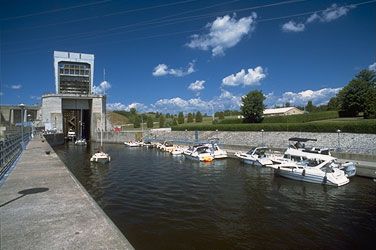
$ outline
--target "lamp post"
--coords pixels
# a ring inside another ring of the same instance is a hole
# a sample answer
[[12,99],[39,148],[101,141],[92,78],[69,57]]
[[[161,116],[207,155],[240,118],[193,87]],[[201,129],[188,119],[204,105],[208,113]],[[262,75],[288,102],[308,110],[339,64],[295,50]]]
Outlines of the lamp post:
[[262,146],[264,146],[264,139],[263,135],[264,131],[265,130],[261,129],[262,141]]
[[23,130],[24,122],[23,120],[24,116],[24,112],[25,104],[21,103],[22,104],[19,104],[20,109],[21,107],[21,147],[23,151],[24,148],[24,139]]
[[336,131],[338,136],[337,140],[338,138],[337,147],[337,151],[341,150],[340,149],[340,136],[341,130],[338,129],[338,130]]
[[33,115],[29,114],[27,116],[27,122],[30,122],[31,128],[31,135],[30,135],[32,139],[34,136],[34,129],[33,122],[31,118],[31,116]]

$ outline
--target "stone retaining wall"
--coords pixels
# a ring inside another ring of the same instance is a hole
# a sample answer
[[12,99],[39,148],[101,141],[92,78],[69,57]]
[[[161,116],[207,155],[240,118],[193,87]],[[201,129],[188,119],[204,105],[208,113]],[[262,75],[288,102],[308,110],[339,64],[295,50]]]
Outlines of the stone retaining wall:
[[[306,146],[310,146],[325,147],[333,149],[337,151],[357,154],[376,155],[376,134],[335,133],[319,133],[297,132],[235,132],[213,131],[198,131],[198,141],[204,141],[213,138],[219,138],[220,144],[227,145],[252,146],[258,146],[263,144],[271,148],[286,148],[289,144],[288,139],[292,137],[297,137],[314,138],[318,141],[311,141],[306,143]],[[145,135],[153,139],[161,140],[184,141],[189,141],[194,142],[196,137],[195,131],[182,131],[158,132],[160,131]]]

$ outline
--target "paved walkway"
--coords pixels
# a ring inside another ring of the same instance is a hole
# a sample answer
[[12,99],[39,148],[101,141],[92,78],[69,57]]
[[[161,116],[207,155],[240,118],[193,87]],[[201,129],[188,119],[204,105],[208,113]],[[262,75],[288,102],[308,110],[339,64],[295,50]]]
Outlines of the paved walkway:
[[[36,138],[28,144],[27,148],[23,153],[16,167],[0,188],[0,249],[134,249],[119,230],[73,176],[46,142],[42,142],[40,138]],[[45,150],[50,150],[51,154],[47,155]]]

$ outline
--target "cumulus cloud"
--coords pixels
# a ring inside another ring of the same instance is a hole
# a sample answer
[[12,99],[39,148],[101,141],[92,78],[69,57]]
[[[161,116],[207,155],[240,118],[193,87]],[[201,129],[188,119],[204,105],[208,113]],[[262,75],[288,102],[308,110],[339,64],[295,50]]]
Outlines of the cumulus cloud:
[[105,94],[107,90],[111,88],[111,86],[109,82],[105,81],[101,82],[98,86],[93,86],[93,93],[96,94]]
[[[215,96],[210,100],[204,100],[198,97],[196,98],[186,99],[179,97],[161,99],[152,104],[148,105],[140,103],[132,103],[127,105],[120,103],[111,103],[107,104],[108,110],[130,110],[130,108],[135,108],[139,112],[148,112],[177,113],[182,111],[185,112],[194,112],[199,111],[203,113],[211,114],[214,112],[225,110],[227,109],[232,110],[239,110],[242,103],[242,95],[236,95],[222,88],[219,96]],[[299,92],[286,92],[279,96],[272,93],[265,94],[266,99],[265,104],[269,107],[280,106],[288,102],[293,106],[305,106],[311,99],[314,105],[320,105],[325,104],[341,90],[341,88],[324,88],[317,90],[306,90]]]
[[355,5],[341,6],[336,5],[338,4],[332,4],[330,7],[321,12],[317,12],[313,14],[307,19],[307,23],[310,23],[316,21],[316,20],[322,22],[330,22],[335,20],[341,17],[346,15],[351,9],[355,8]]
[[265,72],[261,66],[259,66],[253,69],[251,68],[250,67],[247,71],[243,69],[241,69],[241,71],[234,74],[228,76],[222,79],[222,85],[227,86],[237,86],[242,85],[246,86],[259,85],[261,80],[263,80],[266,76]]
[[287,102],[294,106],[305,106],[310,99],[314,105],[321,105],[325,104],[343,88],[324,88],[317,90],[306,90],[299,92],[286,92],[281,95],[283,96],[276,96],[272,93],[266,94],[266,104],[271,107],[276,105],[280,106],[285,104]]
[[185,76],[191,74],[195,72],[194,66],[194,62],[190,62],[192,63],[189,63],[186,69],[176,69],[170,68],[165,64],[160,64],[155,67],[152,74],[157,77],[161,76],[170,75],[174,76],[179,77]]
[[376,71],[376,62],[370,65],[369,66],[369,70],[371,70]]
[[16,85],[11,85],[11,89],[17,90],[22,88],[22,85],[20,84],[14,84]]
[[115,102],[117,103],[107,103],[107,105],[106,106],[109,111],[120,110],[124,111],[128,111],[132,108],[134,108],[139,112],[146,112],[150,111],[149,107],[148,106],[141,103],[138,103],[136,102],[126,105],[119,102]]
[[305,24],[300,22],[298,23],[292,20],[282,25],[282,31],[287,32],[301,32],[305,30],[306,26],[307,25],[316,21],[323,22],[327,22],[325,23],[331,22],[341,17],[346,15],[350,10],[356,7],[355,5],[338,6],[337,4],[332,4],[331,6],[324,10],[319,12],[316,12],[311,15],[306,19]]
[[257,15],[254,11],[250,16],[246,17],[236,20],[235,16],[231,17],[228,14],[222,17],[218,17],[211,23],[207,23],[206,28],[210,31],[206,34],[198,35],[196,34],[191,36],[191,41],[186,44],[189,48],[204,50],[204,51],[211,50],[213,56],[224,55],[224,51],[229,48],[233,47],[240,42],[243,37],[250,33],[254,31],[255,27],[255,22]]
[[291,20],[290,21],[284,24],[283,23],[282,29],[283,31],[288,32],[301,32],[305,30],[305,24],[301,23],[297,23]]
[[201,90],[202,91],[205,87],[204,86],[205,81],[203,80],[196,80],[195,82],[191,83],[188,87],[189,90],[196,92],[197,95],[199,95]]

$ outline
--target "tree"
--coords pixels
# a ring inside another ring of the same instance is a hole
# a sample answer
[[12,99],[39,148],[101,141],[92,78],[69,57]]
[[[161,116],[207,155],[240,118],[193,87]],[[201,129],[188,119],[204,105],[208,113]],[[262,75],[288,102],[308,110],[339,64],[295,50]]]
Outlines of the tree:
[[136,108],[130,108],[130,114],[132,115],[136,115],[137,111],[136,112]]
[[339,109],[338,104],[338,98],[336,97],[332,97],[329,101],[327,105],[327,110],[332,111],[337,110]]
[[174,116],[172,123],[173,126],[177,126],[178,124],[178,122],[176,118]]
[[141,126],[141,119],[139,115],[135,115],[134,120],[134,128],[140,128]]
[[162,128],[165,126],[165,117],[162,113],[159,117],[159,127]]
[[183,112],[179,112],[178,117],[178,122],[179,124],[183,124],[184,122],[184,116]]
[[262,92],[257,90],[256,90],[249,92],[246,96],[242,97],[242,104],[241,109],[243,117],[244,115],[244,120],[247,122],[253,123],[257,122],[261,122],[265,106],[263,103],[265,99],[265,98]]
[[365,99],[364,116],[364,118],[368,119],[369,118],[376,118],[376,86],[373,86],[372,88],[371,86],[367,92]]
[[187,119],[187,123],[192,123],[193,121],[193,117],[192,113],[188,113]]
[[315,106],[313,104],[311,99],[310,101],[308,101],[306,106],[305,109],[308,113],[309,111],[309,113],[314,111],[315,110]]
[[375,71],[369,70],[362,70],[339,92],[337,96],[338,98],[339,106],[341,111],[348,116],[356,116],[360,112],[364,112],[367,106],[367,112],[370,107],[372,107],[372,103],[367,103],[372,101],[372,89],[375,88],[376,82],[376,75]]
[[224,113],[225,112],[219,112],[218,114],[218,118],[221,120],[225,118]]
[[285,104],[285,107],[291,107],[290,101],[289,103],[288,100]]
[[200,111],[199,110],[196,114],[196,118],[195,121],[196,123],[204,121],[203,120],[203,119],[202,115]]
[[147,119],[147,128],[153,128],[154,123],[153,122],[153,118],[150,116],[148,116]]

